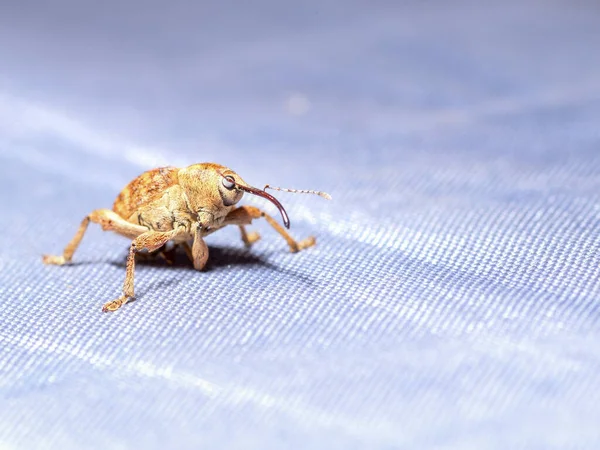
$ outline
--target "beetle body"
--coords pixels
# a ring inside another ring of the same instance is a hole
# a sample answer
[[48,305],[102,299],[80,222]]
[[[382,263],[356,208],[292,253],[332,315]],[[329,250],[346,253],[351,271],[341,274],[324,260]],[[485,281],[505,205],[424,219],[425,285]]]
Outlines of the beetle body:
[[204,237],[228,225],[238,225],[245,245],[250,246],[261,237],[256,233],[248,233],[245,228],[253,219],[264,217],[286,241],[291,251],[295,252],[316,244],[312,236],[297,243],[278,222],[259,208],[248,206],[236,206],[246,192],[257,195],[271,201],[280,211],[286,228],[289,228],[289,219],[282,205],[271,195],[247,184],[236,172],[222,165],[211,163],[199,163],[184,168],[168,167],[157,168],[145,172],[130,182],[118,195],[111,209],[97,209],[84,218],[76,234],[65,248],[62,256],[44,255],[43,260],[46,264],[62,265],[70,262],[90,222],[98,223],[104,230],[114,232],[132,240],[127,260],[127,267],[122,296],[104,305],[103,311],[115,311],[135,295],[133,290],[135,257],[140,251],[161,252],[169,241],[181,245],[197,270],[205,269],[209,253]]
[[223,166],[209,163],[191,165],[187,168],[163,167],[147,171],[130,182],[121,192],[113,204],[113,211],[130,223],[146,227],[150,230],[162,232],[172,231],[178,227],[184,227],[187,235],[178,236],[179,242],[192,239],[193,224],[199,225],[205,233],[209,230],[219,227],[227,216],[243,196],[243,191],[239,190],[232,192],[225,189],[220,181],[223,176],[232,176],[239,184],[247,184],[235,172]]

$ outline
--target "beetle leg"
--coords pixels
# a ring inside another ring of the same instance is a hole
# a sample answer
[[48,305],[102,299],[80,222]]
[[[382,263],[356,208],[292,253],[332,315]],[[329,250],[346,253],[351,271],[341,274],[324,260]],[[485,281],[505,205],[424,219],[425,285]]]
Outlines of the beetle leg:
[[130,247],[126,265],[126,275],[123,287],[123,295],[115,300],[105,303],[102,309],[103,312],[114,311],[118,309],[130,299],[134,297],[134,280],[135,258],[136,253],[143,249],[146,249],[151,252],[160,248],[170,240],[186,232],[185,227],[180,227],[176,229],[166,232],[147,231],[133,240]]
[[63,265],[71,262],[74,253],[77,249],[86,231],[90,221],[101,225],[102,229],[106,231],[113,231],[124,236],[132,239],[147,231],[146,227],[141,226],[129,223],[113,211],[106,209],[97,209],[83,219],[75,235],[65,248],[62,255],[43,255],[43,262],[46,264]]
[[209,252],[207,245],[204,240],[202,236],[202,229],[199,225],[196,229],[192,246],[192,258],[193,264],[195,269],[200,271],[204,269],[208,260]]
[[[223,225],[238,225],[242,231],[242,238],[246,244],[244,237],[244,231],[243,226],[248,225],[255,219],[263,217],[286,241],[292,253],[296,252],[315,245],[316,241],[314,237],[309,237],[300,241],[296,241],[276,220],[265,212],[255,207],[249,206],[242,206],[231,211],[225,218]],[[259,238],[254,239],[253,233],[245,236],[251,244]]]
[[166,249],[166,247],[164,247],[158,251],[158,255],[163,258],[168,265],[173,265],[175,262],[176,255],[177,249],[177,244],[170,249]]
[[258,232],[252,232],[248,233],[244,225],[238,225],[240,230],[242,239],[246,247],[250,248],[253,244],[259,240],[261,236]]

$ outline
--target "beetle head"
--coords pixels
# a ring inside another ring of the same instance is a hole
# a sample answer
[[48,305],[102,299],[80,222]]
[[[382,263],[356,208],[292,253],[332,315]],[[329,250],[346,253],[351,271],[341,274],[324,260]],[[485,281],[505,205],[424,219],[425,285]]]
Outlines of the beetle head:
[[267,199],[277,207],[281,214],[285,227],[289,228],[290,224],[288,215],[281,203],[269,193],[251,186],[247,183],[234,171],[224,166],[211,163],[204,163],[190,166],[179,172],[179,183],[185,190],[191,208],[196,211],[208,206],[230,208],[240,201],[244,194],[247,193]]
[[285,227],[289,229],[290,223],[288,215],[285,209],[277,199],[270,194],[263,190],[258,189],[247,184],[240,176],[230,169],[225,168],[219,172],[221,179],[218,184],[221,197],[225,206],[229,206],[238,202],[242,197],[244,193],[248,193],[267,199],[276,206],[281,214]]
[[215,175],[215,183],[218,189],[218,192],[224,206],[232,206],[239,202],[243,196],[244,191],[239,188],[240,185],[246,185],[245,181],[235,172],[230,169],[224,167],[221,170],[217,169]]

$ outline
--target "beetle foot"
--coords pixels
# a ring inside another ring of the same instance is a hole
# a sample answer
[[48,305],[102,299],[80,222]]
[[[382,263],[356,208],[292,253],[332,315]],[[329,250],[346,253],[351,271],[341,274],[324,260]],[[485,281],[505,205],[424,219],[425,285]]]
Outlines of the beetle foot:
[[309,237],[298,242],[297,242],[295,246],[289,248],[292,253],[296,253],[300,251],[313,246],[317,243],[315,237],[311,236]]
[[61,255],[62,256],[52,255],[43,255],[42,259],[44,264],[51,265],[63,265],[67,263],[66,259]]
[[128,301],[128,297],[124,296],[121,297],[115,300],[108,302],[103,305],[102,310],[104,312],[112,312],[117,310],[122,306]]
[[246,247],[249,248],[261,238],[260,234],[257,232],[251,232],[247,234],[245,242],[244,242]]

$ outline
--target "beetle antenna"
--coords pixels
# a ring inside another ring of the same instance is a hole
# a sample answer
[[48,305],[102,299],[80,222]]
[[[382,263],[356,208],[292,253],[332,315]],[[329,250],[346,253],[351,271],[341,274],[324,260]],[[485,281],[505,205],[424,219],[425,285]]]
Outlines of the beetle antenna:
[[295,193],[299,193],[314,194],[322,197],[328,200],[332,199],[331,195],[327,193],[322,191],[310,190],[303,190],[283,188],[277,187],[273,187],[267,184],[265,186],[263,190],[270,189],[286,192]]

